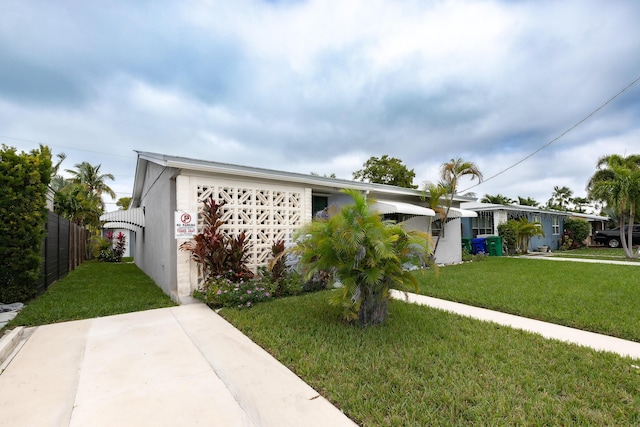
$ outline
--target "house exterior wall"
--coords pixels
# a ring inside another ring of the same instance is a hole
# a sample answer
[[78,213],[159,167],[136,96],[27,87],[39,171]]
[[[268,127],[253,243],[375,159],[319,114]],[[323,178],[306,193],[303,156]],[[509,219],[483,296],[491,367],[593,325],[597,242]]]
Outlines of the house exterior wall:
[[[257,180],[197,175],[181,175],[176,178],[177,195],[176,200],[176,210],[201,211],[204,201],[211,196],[219,203],[226,202],[222,209],[225,225],[221,228],[231,235],[237,235],[244,232],[250,242],[248,267],[256,272],[259,266],[265,265],[270,261],[272,244],[279,240],[283,240],[287,243],[291,242],[296,231],[304,224],[311,221],[312,195],[311,189],[306,187],[280,183],[273,183]],[[201,276],[196,263],[191,260],[188,252],[176,249],[186,240],[180,239],[175,242],[177,271],[177,300],[188,303],[191,293],[200,285]],[[199,228],[203,219],[199,218]]]
[[[341,187],[330,182],[310,182],[303,176],[300,181],[278,174],[266,174],[247,167],[246,172],[231,168],[211,166],[197,160],[186,162],[173,161],[167,165],[167,159],[163,157],[146,161],[139,161],[134,189],[136,208],[140,208],[144,215],[136,239],[134,261],[167,294],[175,301],[181,303],[193,302],[192,293],[201,284],[202,276],[198,264],[193,261],[190,252],[178,249],[188,239],[175,239],[175,211],[200,212],[207,197],[211,196],[218,202],[226,201],[223,209],[224,230],[234,236],[244,231],[250,242],[250,257],[248,265],[254,271],[269,262],[273,243],[281,239],[290,244],[298,228],[312,220],[313,195],[325,197],[329,207],[339,207],[353,202],[351,197],[339,192]],[[440,263],[453,263],[461,261],[460,220],[456,219],[447,224],[445,230],[446,238],[441,239],[436,260]],[[405,203],[416,203],[419,196],[392,189],[382,188],[380,192],[384,200],[387,196]],[[424,216],[415,216],[403,224],[406,229],[429,232],[431,218]],[[377,199],[375,189],[370,190],[372,199]]]
[[[563,228],[564,218],[563,216],[546,213],[542,213],[540,216],[544,236],[536,236],[532,237],[529,247],[529,251],[536,251],[541,246],[548,246],[552,250],[558,250],[560,241]],[[558,222],[558,232],[554,234],[553,225],[553,218],[556,218]],[[533,221],[533,215],[528,215],[528,220]]]
[[[535,236],[530,239],[529,251],[535,251],[542,246],[548,246],[550,250],[557,250],[559,247],[559,243],[564,225],[564,216],[546,212],[539,213],[521,212],[502,210],[494,210],[493,215],[494,235],[499,235],[498,230],[498,225],[506,222],[511,217],[526,217],[528,221],[533,222],[538,216],[545,236]],[[464,218],[462,222],[462,236],[469,238],[473,237],[472,218]],[[554,233],[553,222],[553,217],[557,218],[558,224],[557,233]]]
[[502,210],[499,210],[494,212],[494,218],[493,222],[494,226],[494,230],[493,234],[497,236],[499,235],[498,231],[498,227],[499,225],[507,222],[508,220],[508,216],[506,211]]
[[145,226],[137,238],[134,261],[166,294],[175,298],[175,272],[176,268],[175,255],[175,240],[172,232],[173,214],[172,205],[175,205],[175,185],[172,178],[176,170],[171,168],[165,168],[149,162],[146,172],[140,205],[145,211]]
[[[462,235],[461,218],[455,218],[450,220],[445,224],[444,233],[444,237],[440,237],[435,255],[435,261],[439,264],[453,264],[462,262]],[[437,241],[438,237],[434,237],[434,243]]]

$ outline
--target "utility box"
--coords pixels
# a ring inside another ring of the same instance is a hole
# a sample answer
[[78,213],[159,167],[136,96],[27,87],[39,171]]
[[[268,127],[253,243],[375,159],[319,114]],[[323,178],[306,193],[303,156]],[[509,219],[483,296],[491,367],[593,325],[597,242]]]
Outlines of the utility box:
[[490,256],[502,256],[502,237],[498,236],[492,236],[486,238],[487,245],[487,249]]

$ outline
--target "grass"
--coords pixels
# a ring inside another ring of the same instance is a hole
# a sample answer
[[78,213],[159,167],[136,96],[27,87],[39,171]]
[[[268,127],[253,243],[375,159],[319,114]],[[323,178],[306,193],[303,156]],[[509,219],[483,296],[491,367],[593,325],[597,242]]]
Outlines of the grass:
[[636,361],[542,338],[536,335],[398,301],[391,301],[388,321],[381,326],[364,329],[340,323],[340,310],[327,304],[328,291],[263,303],[249,310],[223,309],[221,314],[345,412],[349,417],[362,426],[489,425],[638,425],[640,421],[640,370]]
[[[363,329],[340,323],[340,309],[327,305],[329,291],[261,303],[249,310],[224,309],[220,313],[363,426],[486,425],[639,425],[640,419],[640,362],[542,338],[536,335],[462,317],[428,308],[391,301],[388,322],[378,327]],[[424,292],[454,299],[465,298],[506,310],[527,311],[541,315],[602,327],[606,313],[614,318],[612,324],[633,335],[633,324],[640,324],[632,309],[640,302],[632,291],[640,276],[638,267],[566,263],[538,260],[490,258],[486,261],[442,268],[438,279],[432,278],[424,284]],[[136,311],[174,305],[136,265],[87,262],[51,287],[47,292],[28,304],[14,320],[11,325],[35,325]],[[628,324],[619,319],[630,315]]]
[[640,259],[627,259],[622,248],[613,249],[606,247],[600,248],[582,248],[571,250],[554,252],[552,256],[555,257],[568,258],[591,259],[615,260],[618,261],[629,261],[640,262]]
[[485,261],[442,267],[437,278],[431,273],[421,286],[420,293],[431,296],[496,310],[640,342],[640,294],[638,286],[640,282],[640,267],[634,266],[549,261],[545,260],[501,257],[489,257]]
[[21,325],[32,326],[132,312],[171,306],[175,305],[150,278],[143,273],[134,263],[103,263],[95,261],[87,261],[63,278],[55,283],[43,294],[26,304],[14,319],[7,324],[6,329]]

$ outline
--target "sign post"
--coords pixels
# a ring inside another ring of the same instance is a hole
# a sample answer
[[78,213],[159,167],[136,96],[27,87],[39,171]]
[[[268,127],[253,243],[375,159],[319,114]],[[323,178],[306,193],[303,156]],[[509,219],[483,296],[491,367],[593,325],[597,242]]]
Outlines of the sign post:
[[175,239],[190,239],[194,237],[197,233],[197,212],[176,211],[174,216],[175,232]]

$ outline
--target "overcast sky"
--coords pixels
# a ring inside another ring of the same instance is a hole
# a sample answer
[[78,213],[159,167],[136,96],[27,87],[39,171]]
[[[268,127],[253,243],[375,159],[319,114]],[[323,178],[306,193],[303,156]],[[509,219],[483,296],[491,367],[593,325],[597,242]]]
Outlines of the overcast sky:
[[[30,151],[42,143],[68,156],[63,169],[85,160],[116,176],[110,186],[122,197],[131,195],[137,150],[295,172],[328,174],[347,179],[371,156],[391,155],[400,159],[416,173],[415,185],[437,180],[439,165],[455,157],[477,163],[486,179],[523,159],[579,122],[640,76],[640,2],[633,0],[537,0],[483,1],[373,0],[261,1],[257,0],[183,1],[111,1],[107,2],[6,0],[0,1],[0,143]],[[544,204],[556,185],[570,187],[577,196],[585,196],[585,183],[594,172],[596,160],[602,155],[640,153],[640,82],[633,85],[588,120],[529,159],[468,191],[483,194],[531,197]],[[474,183],[462,181],[460,191]]]

